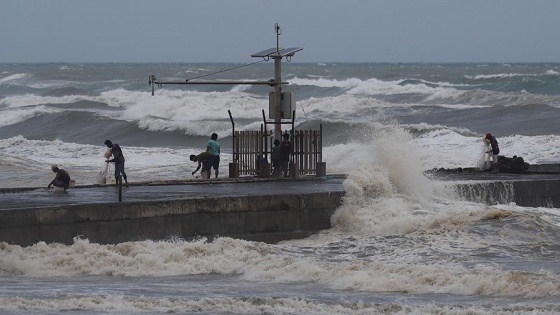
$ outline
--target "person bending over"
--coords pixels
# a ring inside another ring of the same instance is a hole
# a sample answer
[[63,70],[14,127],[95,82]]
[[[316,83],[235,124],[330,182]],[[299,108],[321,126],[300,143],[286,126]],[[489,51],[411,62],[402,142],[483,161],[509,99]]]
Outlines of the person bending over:
[[213,155],[209,152],[203,152],[197,155],[190,155],[190,160],[194,162],[198,162],[198,165],[196,169],[192,173],[192,175],[196,175],[195,174],[199,169],[201,169],[201,174],[203,177],[203,179],[209,179],[210,177],[213,158]]
[[117,185],[118,185],[120,178],[124,178],[125,184],[127,188],[128,186],[127,177],[125,171],[124,162],[125,164],[125,159],[121,149],[118,144],[114,144],[109,140],[107,140],[103,143],[110,149],[113,159],[108,160],[104,161],[108,163],[113,162],[115,163],[115,170],[114,174]]

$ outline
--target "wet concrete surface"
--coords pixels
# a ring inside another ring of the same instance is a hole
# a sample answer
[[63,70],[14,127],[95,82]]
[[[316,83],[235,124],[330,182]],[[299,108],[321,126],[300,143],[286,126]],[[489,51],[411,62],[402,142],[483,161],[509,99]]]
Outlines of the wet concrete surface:
[[465,170],[467,171],[442,171],[432,172],[427,175],[430,177],[438,180],[453,181],[524,181],[547,180],[553,180],[560,179],[560,174],[556,173],[526,173],[522,174],[504,173],[499,173]]
[[[260,179],[256,178],[232,179],[227,178],[207,181],[188,181],[131,183],[130,187],[123,187],[122,194],[122,202],[162,201],[217,197],[233,197],[316,193],[321,192],[343,192],[344,175],[334,175],[322,178],[274,179]],[[12,188],[0,189],[0,210],[45,207],[51,207],[65,205],[111,203],[119,202],[119,190],[114,186],[104,186],[93,185],[71,188],[65,192],[59,188]],[[460,183],[471,182],[508,182],[527,181],[560,180],[560,174],[548,174],[544,173],[522,174],[496,173],[464,170],[460,171],[451,171],[447,170],[430,173],[428,177],[438,180],[449,181]]]
[[[339,192],[343,191],[342,183],[344,179],[339,176],[330,176],[325,178],[260,180],[262,179],[240,180],[221,179],[208,181],[153,183],[131,183],[130,187],[122,187],[122,202],[130,202],[180,200],[215,197],[232,197],[278,195],[295,194],[308,194],[322,192]],[[33,208],[42,207],[51,207],[65,205],[109,203],[119,202],[119,189],[114,186],[85,186],[70,188],[65,192],[59,188],[46,188],[4,189],[0,190],[0,210]]]

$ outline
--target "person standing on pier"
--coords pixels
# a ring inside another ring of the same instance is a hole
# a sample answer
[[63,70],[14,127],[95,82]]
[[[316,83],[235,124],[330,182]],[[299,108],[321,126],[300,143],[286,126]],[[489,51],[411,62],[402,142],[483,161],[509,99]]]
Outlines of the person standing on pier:
[[487,133],[485,137],[485,139],[489,141],[491,146],[491,150],[485,152],[488,153],[492,153],[492,172],[497,172],[499,171],[498,166],[498,155],[500,151],[498,145],[498,143],[496,139],[491,133]]
[[281,171],[283,175],[283,177],[287,177],[288,175],[288,171],[290,159],[290,156],[292,152],[292,146],[290,140],[289,141],[290,135],[287,133],[282,134],[283,140],[280,146],[279,159]]
[[113,162],[115,163],[115,170],[114,175],[118,186],[120,178],[124,178],[125,183],[126,187],[129,187],[126,174],[124,165],[125,159],[121,149],[118,144],[114,144],[109,140],[107,140],[103,143],[110,149],[113,159],[108,159],[104,162],[108,163]]
[[211,165],[213,169],[214,167],[215,173],[215,178],[218,178],[219,171],[220,155],[220,145],[217,141],[218,136],[216,133],[212,133],[211,138],[212,139],[208,141],[207,146],[207,152],[209,152],[212,154],[212,158]]
[[280,142],[277,138],[274,141],[274,146],[271,150],[271,159],[273,170],[272,175],[273,173],[273,177],[279,177],[280,173]]
[[47,188],[49,188],[52,186],[64,188],[64,191],[66,191],[70,185],[70,180],[71,180],[69,175],[68,172],[63,169],[59,169],[57,165],[52,165],[51,170],[56,173],[56,175],[54,179],[48,184]]

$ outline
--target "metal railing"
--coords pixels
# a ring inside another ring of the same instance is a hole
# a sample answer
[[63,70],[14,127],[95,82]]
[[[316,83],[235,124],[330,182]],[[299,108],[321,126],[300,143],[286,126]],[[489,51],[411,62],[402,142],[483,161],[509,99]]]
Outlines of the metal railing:
[[[262,125],[260,131],[233,131],[233,162],[237,168],[236,176],[243,176],[258,175],[261,169],[257,167],[257,161],[260,156],[264,156],[270,164],[271,160],[270,154],[274,139],[274,135],[272,131],[265,131]],[[322,124],[319,130],[295,130],[290,133],[290,140],[292,144],[292,153],[290,157],[290,161],[297,165],[297,175],[317,175],[317,169],[318,163],[322,163]]]

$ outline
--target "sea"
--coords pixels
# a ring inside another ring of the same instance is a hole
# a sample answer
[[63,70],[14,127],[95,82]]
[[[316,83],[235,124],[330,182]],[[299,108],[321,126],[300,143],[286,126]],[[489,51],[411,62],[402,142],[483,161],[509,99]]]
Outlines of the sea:
[[[49,244],[42,242],[26,247],[0,242],[0,314],[468,314],[560,314],[560,208],[528,207],[498,201],[488,204],[469,201],[454,190],[453,181],[432,177],[430,169],[480,167],[485,158],[483,138],[488,131],[497,138],[502,156],[520,156],[529,164],[560,163],[560,63],[300,63],[284,59],[281,67],[284,92],[294,92],[295,129],[323,129],[323,157],[329,175],[344,175],[345,198],[332,217],[332,227],[309,237],[272,244],[228,238],[185,240],[177,238],[101,245],[76,236],[72,244]],[[247,63],[83,63],[0,64],[0,188],[24,187],[44,190],[53,177],[51,164],[67,170],[78,185],[96,185],[104,167],[105,140],[109,139],[122,147],[129,182],[198,180],[191,173],[196,167],[188,155],[203,152],[212,133],[217,133],[222,155],[219,177],[228,177],[228,163],[232,161],[232,130],[260,130],[264,111],[268,116],[270,85],[171,85],[149,86],[150,74],[160,80],[267,81],[274,78],[274,61]],[[79,194],[79,189],[69,189],[67,194]]]

